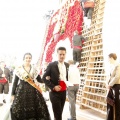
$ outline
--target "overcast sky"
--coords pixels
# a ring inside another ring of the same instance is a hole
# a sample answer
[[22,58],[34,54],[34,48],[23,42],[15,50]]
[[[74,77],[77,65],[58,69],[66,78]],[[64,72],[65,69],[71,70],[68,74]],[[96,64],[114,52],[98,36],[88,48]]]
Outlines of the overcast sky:
[[22,59],[23,54],[26,52],[31,52],[33,55],[33,60],[35,63],[38,58],[40,53],[41,45],[43,38],[45,30],[45,23],[43,20],[43,16],[47,10],[54,8],[56,9],[58,6],[58,0],[0,0],[0,55],[5,54],[16,54],[19,59]]

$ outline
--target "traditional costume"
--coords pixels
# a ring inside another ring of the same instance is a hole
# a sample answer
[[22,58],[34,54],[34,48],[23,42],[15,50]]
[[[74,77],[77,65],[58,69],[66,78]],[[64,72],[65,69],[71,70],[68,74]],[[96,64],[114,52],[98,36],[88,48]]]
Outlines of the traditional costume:
[[[12,95],[15,95],[15,98],[12,105],[11,110],[11,116],[12,120],[50,120],[50,117],[47,106],[42,94],[42,91],[38,85],[39,82],[42,82],[41,77],[38,75],[39,71],[34,68],[36,67],[32,66],[29,72],[29,73],[25,70],[24,66],[20,66],[19,68],[18,66],[15,72],[15,76],[12,91]],[[18,83],[19,81],[19,85]]]

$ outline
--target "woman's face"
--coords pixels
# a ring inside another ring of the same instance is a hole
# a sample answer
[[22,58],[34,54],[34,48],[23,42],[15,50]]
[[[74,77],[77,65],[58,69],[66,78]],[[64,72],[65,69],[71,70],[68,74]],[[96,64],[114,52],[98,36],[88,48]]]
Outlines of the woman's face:
[[113,58],[110,58],[109,56],[108,60],[111,65],[113,62]]
[[26,55],[25,54],[24,63],[29,64],[30,64],[32,59],[31,55]]

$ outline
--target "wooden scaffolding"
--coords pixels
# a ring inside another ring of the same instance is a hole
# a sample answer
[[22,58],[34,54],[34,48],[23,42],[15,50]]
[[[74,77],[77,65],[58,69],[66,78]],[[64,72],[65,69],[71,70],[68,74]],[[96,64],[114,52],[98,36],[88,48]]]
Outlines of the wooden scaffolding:
[[79,90],[77,96],[77,103],[81,104],[80,105],[80,108],[90,108],[103,113],[106,114],[106,77],[104,65],[103,49],[102,36],[102,29],[104,13],[105,4],[105,0],[96,0],[95,2],[94,13],[93,11],[91,26],[89,30],[84,27],[86,26],[83,26],[82,36],[83,34],[83,36],[88,38],[88,39],[84,44],[82,52],[82,56],[80,64],[80,74],[81,78],[80,81],[80,85]]
[[[106,91],[107,93],[106,86],[106,77],[104,65],[103,47],[102,38],[102,31],[104,12],[105,4],[105,0],[95,0],[95,4],[94,11],[92,16],[92,20],[90,29],[86,29],[85,25],[83,25],[82,35],[86,38],[88,39],[86,40],[88,41],[84,42],[84,45],[82,49],[82,55],[80,65],[80,85],[79,90],[77,94],[77,103],[81,104],[80,105],[80,108],[90,108],[103,113],[106,114]],[[46,37],[48,31],[48,27],[47,25],[46,32],[43,42],[43,45],[40,56],[42,56],[44,49]],[[75,2],[75,0],[72,0],[72,2]],[[40,61],[42,60],[41,58]]]

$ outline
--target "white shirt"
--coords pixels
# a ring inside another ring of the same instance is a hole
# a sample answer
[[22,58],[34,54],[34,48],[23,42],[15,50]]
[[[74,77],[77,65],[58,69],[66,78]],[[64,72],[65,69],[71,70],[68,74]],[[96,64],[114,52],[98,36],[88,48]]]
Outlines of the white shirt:
[[80,74],[79,70],[76,65],[70,65],[69,68],[68,75],[68,79],[69,83],[68,86],[73,86],[73,84],[79,84],[80,82]]
[[66,67],[63,61],[63,63],[58,62],[58,67],[60,74],[60,80],[66,81]]
[[115,68],[118,64],[118,63],[114,64],[111,64],[109,67],[109,75],[107,77],[106,83],[107,87],[109,84],[108,83],[110,79],[110,77],[112,74]]
[[110,74],[112,74],[115,68],[118,64],[118,63],[111,65],[110,68]]

